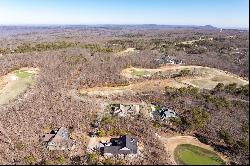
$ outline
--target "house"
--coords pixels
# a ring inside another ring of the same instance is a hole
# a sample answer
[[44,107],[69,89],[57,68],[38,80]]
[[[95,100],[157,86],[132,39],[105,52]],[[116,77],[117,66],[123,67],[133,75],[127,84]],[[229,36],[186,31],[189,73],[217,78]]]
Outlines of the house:
[[163,55],[160,56],[160,58],[154,60],[154,62],[156,65],[169,64],[182,64],[183,63],[180,59],[172,58],[168,55],[163,54]]
[[109,143],[103,143],[101,148],[100,149],[104,156],[121,155],[136,155],[138,151],[138,140],[127,135],[125,135],[118,138],[111,138]]
[[170,118],[175,118],[177,116],[176,112],[170,109],[166,108],[162,108],[160,111],[160,116],[162,120],[164,120]]
[[48,149],[51,150],[71,150],[73,149],[75,145],[75,141],[69,138],[69,132],[66,128],[62,127],[58,130],[52,130],[49,134],[45,134],[42,139],[46,144]]
[[140,109],[140,105],[132,105],[116,104],[111,104],[111,112],[109,112],[113,115],[115,115],[121,117],[125,117],[129,115],[132,116],[139,114]]
[[155,120],[163,120],[161,121],[168,120],[170,118],[176,118],[178,116],[176,112],[175,111],[171,109],[166,107],[162,107],[158,105],[152,105],[151,108],[152,112],[151,113],[151,117]]

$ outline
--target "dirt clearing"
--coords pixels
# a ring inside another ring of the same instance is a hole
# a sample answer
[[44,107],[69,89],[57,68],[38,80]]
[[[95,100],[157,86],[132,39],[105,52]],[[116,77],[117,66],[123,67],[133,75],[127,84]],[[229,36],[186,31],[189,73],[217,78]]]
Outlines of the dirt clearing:
[[125,50],[117,53],[118,57],[119,56],[127,55],[133,53],[138,53],[139,51],[134,48],[128,48]]
[[131,94],[138,92],[155,91],[160,91],[164,92],[164,88],[167,86],[169,86],[179,88],[185,86],[185,85],[174,80],[170,80],[164,79],[166,80],[148,80],[141,82],[135,83],[131,83],[131,84],[126,86],[108,87],[98,87],[83,89],[80,90],[80,94],[85,95],[107,96],[111,95],[126,94],[130,93]]

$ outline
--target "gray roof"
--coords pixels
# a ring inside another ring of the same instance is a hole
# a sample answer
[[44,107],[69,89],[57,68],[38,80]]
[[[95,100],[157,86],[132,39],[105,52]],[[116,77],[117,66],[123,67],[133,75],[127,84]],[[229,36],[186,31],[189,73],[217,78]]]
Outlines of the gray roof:
[[55,131],[55,134],[47,134],[43,137],[43,141],[47,142],[47,147],[51,150],[58,150],[71,149],[73,147],[74,143],[74,141],[69,138],[69,132],[66,128],[62,127],[57,131]]
[[112,146],[105,146],[103,150],[104,154],[107,153],[114,154],[136,154],[137,152],[138,145],[137,144],[137,139],[131,137],[126,135],[119,138],[118,139],[116,138],[111,139]]

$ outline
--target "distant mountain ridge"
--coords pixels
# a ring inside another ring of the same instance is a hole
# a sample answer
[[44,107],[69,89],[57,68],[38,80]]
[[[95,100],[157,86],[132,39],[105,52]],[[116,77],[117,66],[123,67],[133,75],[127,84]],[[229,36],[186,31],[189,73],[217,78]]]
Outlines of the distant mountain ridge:
[[1,30],[2,29],[8,28],[12,29],[15,28],[21,28],[19,27],[26,28],[30,28],[28,27],[37,28],[53,28],[57,27],[62,28],[96,28],[115,29],[122,29],[124,28],[133,29],[137,28],[142,29],[167,29],[171,28],[172,29],[178,28],[182,28],[201,29],[218,29],[218,28],[211,25],[200,26],[196,25],[169,25],[151,24],[102,24],[88,25],[81,24],[77,25],[0,25]]

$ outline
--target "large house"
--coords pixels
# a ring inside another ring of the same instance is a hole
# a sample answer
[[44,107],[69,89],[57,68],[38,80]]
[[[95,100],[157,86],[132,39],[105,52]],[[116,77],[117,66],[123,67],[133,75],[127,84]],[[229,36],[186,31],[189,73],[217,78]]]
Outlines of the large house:
[[100,149],[102,153],[106,156],[117,155],[128,155],[137,154],[138,148],[138,140],[127,135],[126,135],[119,138],[112,138],[109,143],[107,143],[101,144],[101,145]]
[[164,106],[162,107],[158,105],[152,105],[151,108],[152,112],[151,113],[152,118],[155,120],[160,120],[164,121],[169,119],[170,118],[175,118],[177,117],[177,113],[173,110]]
[[175,57],[171,57],[168,55],[162,54],[164,55],[162,55],[157,59],[154,60],[154,62],[156,65],[171,64],[179,64],[179,65],[183,63],[182,60],[174,58]]
[[140,109],[140,105],[132,105],[116,104],[112,104],[111,107],[111,112],[109,112],[113,115],[116,115],[120,117],[125,117],[129,115],[129,116],[133,116],[139,114]]
[[49,134],[45,134],[42,139],[43,139],[43,143],[44,141],[47,145],[47,148],[50,150],[71,150],[73,149],[75,145],[75,141],[69,138],[69,132],[66,128],[62,127],[58,130],[52,130]]

